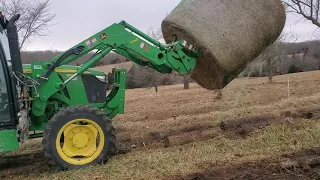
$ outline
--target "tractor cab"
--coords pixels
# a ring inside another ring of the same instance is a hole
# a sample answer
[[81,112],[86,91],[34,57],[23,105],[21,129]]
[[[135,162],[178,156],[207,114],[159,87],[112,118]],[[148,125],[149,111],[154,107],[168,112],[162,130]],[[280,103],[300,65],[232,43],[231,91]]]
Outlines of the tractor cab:
[[[17,149],[19,145],[18,142],[17,130],[18,120],[18,115],[20,111],[19,103],[18,99],[19,99],[18,91],[20,87],[17,86],[16,77],[12,74],[15,68],[12,61],[15,55],[15,59],[20,58],[20,53],[17,57],[14,53],[20,52],[18,47],[16,26],[14,24],[15,21],[19,19],[19,14],[11,18],[6,30],[0,24],[0,153]],[[15,63],[21,63],[21,58]],[[15,38],[10,38],[11,37],[17,37]]]
[[0,56],[1,61],[0,66],[0,119],[1,127],[3,123],[6,123],[11,121],[11,118],[9,106],[9,101],[8,97],[9,97],[8,91],[8,87],[10,86],[9,78],[10,80],[9,72],[8,63],[3,46],[5,40],[1,37],[1,41]]
[[10,51],[9,43],[6,30],[0,25],[0,55],[0,61],[1,59],[0,68],[0,128],[1,128],[7,125],[7,123],[12,121],[12,118],[9,104],[13,104],[10,101],[10,93],[12,85],[11,78],[12,78],[11,73],[12,75],[12,67]]
[[1,25],[0,26],[0,40],[3,48],[4,54],[8,64],[8,65],[11,70],[12,65],[11,60],[10,50],[8,38],[6,31],[6,29],[5,31]]

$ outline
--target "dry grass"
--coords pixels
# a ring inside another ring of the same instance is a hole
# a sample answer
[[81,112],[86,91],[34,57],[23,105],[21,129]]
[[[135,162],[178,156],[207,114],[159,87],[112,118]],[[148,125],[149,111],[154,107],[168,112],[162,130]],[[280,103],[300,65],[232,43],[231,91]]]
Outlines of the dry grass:
[[[315,122],[307,125],[302,125],[298,128],[290,127],[279,127],[273,126],[268,128],[264,131],[253,134],[247,139],[243,140],[231,140],[222,136],[215,139],[210,140],[167,149],[149,150],[139,151],[116,157],[111,160],[107,165],[92,167],[82,170],[56,173],[50,172],[42,174],[39,178],[46,179],[46,178],[53,179],[57,178],[62,179],[89,179],[94,177],[98,177],[110,179],[156,179],[171,175],[183,175],[196,172],[201,171],[208,166],[231,163],[238,162],[236,163],[276,156],[281,154],[300,150],[302,148],[309,148],[320,143],[320,137],[319,133],[320,128],[320,124]],[[34,178],[34,175],[29,178]]]
[[[142,89],[128,90],[126,94],[126,113],[118,116],[114,120],[115,126],[119,132],[130,132],[133,139],[140,140],[152,133],[159,132],[174,131],[178,132],[189,127],[202,125],[210,128],[217,127],[222,120],[271,113],[277,115],[286,110],[320,104],[320,94],[318,90],[320,86],[320,71],[290,75],[290,95],[288,99],[287,84],[287,76],[275,76],[273,84],[266,84],[267,78],[244,78],[234,80],[223,92],[223,98],[219,100],[215,99],[216,93],[206,90],[192,83],[190,90],[183,90],[183,85],[160,87],[160,92],[156,93],[153,89]],[[320,142],[320,124],[317,118],[312,120],[302,119],[295,119],[295,124],[272,125],[266,128],[250,133],[247,138],[231,138],[222,133],[215,137],[210,139],[172,147],[155,149],[148,145],[126,154],[113,157],[106,165],[89,167],[85,169],[63,172],[55,172],[51,170],[42,173],[32,172],[23,177],[29,179],[37,178],[42,179],[160,179],[175,175],[185,175],[190,173],[199,172],[208,167],[224,164],[240,163],[269,157],[274,158],[282,154],[319,146]]]
[[183,90],[183,85],[178,85],[161,87],[158,93],[151,89],[137,89],[127,91],[126,96],[125,114],[117,117],[114,121],[119,128],[132,131],[133,136],[159,130],[164,130],[173,127],[181,126],[198,122],[215,125],[225,119],[242,117],[262,114],[279,112],[287,108],[308,106],[314,104],[318,104],[320,97],[318,90],[320,86],[320,79],[317,79],[317,75],[319,76],[320,72],[314,72],[310,73],[303,73],[291,75],[290,99],[288,98],[287,85],[287,76],[281,76],[275,77],[273,84],[266,84],[267,78],[255,78],[249,79],[247,78],[237,79],[230,84],[223,92],[223,98],[220,100],[215,99],[216,93],[202,88],[192,83],[190,90]]

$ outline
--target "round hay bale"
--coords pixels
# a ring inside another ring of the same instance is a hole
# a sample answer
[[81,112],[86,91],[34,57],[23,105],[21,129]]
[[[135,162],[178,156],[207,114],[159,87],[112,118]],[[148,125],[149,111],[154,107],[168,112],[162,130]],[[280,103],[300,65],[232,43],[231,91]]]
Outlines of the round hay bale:
[[200,49],[205,55],[197,59],[197,64],[191,76],[197,83],[203,87],[211,90],[224,88],[228,84],[240,73],[244,70],[247,64],[251,62],[264,51],[267,46],[275,42],[280,35],[284,27],[286,19],[285,9],[280,0],[183,0],[163,21],[161,26],[165,41],[169,43],[175,40],[186,40]]

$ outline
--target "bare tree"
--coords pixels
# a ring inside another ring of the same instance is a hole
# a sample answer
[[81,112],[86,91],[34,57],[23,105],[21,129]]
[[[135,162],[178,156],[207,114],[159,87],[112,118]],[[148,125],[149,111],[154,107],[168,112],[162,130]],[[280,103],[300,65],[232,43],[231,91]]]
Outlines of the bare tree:
[[157,40],[158,40],[158,41],[163,39],[163,36],[161,28],[155,28],[152,26],[150,26],[147,31],[147,34],[153,38]]
[[319,15],[320,5],[320,0],[282,0],[282,1],[286,8],[286,11],[289,13],[294,13],[302,16],[306,19],[310,21],[315,25],[319,27],[320,27]]
[[279,58],[277,54],[278,50],[278,47],[281,41],[278,39],[275,43],[270,46],[264,51],[262,55],[263,55],[264,60],[265,64],[265,69],[268,75],[268,83],[272,83],[273,81],[274,72],[277,67],[279,67]]
[[0,5],[7,19],[16,14],[22,15],[17,23],[17,28],[19,36],[19,46],[21,50],[25,44],[30,41],[32,37],[42,36],[46,36],[49,31],[49,27],[53,25],[53,21],[55,17],[55,14],[50,13],[50,5],[49,0],[31,0],[33,1],[27,0],[0,0]]
[[283,73],[283,59],[286,54],[284,50],[283,42],[288,41],[286,40],[296,41],[297,39],[294,33],[290,32],[283,32],[275,42],[271,45],[266,48],[264,52],[262,52],[258,58],[257,62],[261,62],[264,64],[260,67],[263,69],[259,70],[262,72],[264,68],[268,77],[268,83],[272,83],[273,81],[273,77],[276,71]]
[[[166,75],[161,75],[157,72],[153,71],[152,72],[148,71],[150,72],[146,75],[154,78],[152,81],[157,93],[158,91],[158,87],[159,85],[172,84],[174,80],[173,78],[176,77],[177,73],[174,73],[176,72]],[[147,34],[153,38],[159,41],[164,40],[161,28],[155,28],[152,26],[147,30]],[[184,80],[184,89],[189,89],[189,76],[183,76]]]
[[[147,34],[150,36],[154,39],[160,41],[162,38],[163,40],[162,30],[159,28],[155,28],[152,26],[151,25],[147,31]],[[149,71],[148,75],[147,73],[146,75],[150,77],[153,77],[151,83],[152,81],[154,88],[155,86],[155,91],[158,92],[158,87],[160,83],[159,80],[160,79],[156,77],[156,72],[154,71]]]

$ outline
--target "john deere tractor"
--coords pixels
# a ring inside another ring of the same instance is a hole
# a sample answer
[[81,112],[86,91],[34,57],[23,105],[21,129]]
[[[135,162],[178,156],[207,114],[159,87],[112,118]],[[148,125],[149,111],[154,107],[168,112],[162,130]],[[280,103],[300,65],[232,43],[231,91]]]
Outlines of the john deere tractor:
[[[105,162],[115,149],[115,131],[111,120],[118,114],[124,113],[124,107],[126,83],[126,69],[116,69],[113,76],[112,90],[107,95],[107,90],[110,85],[106,73],[92,69],[93,65],[112,51],[125,57],[140,66],[147,66],[161,73],[170,73],[175,71],[181,74],[188,74],[194,69],[197,57],[202,56],[187,41],[181,40],[165,45],[160,43],[124,21],[113,24],[88,38],[52,59],[45,62],[34,62],[30,64],[22,64],[18,43],[17,29],[15,23],[20,16],[16,15],[11,17],[6,29],[0,28],[0,57],[1,61],[0,66],[0,152],[8,152],[16,150],[28,139],[33,138],[43,137],[44,154],[48,158],[49,162],[64,169],[77,168],[84,166]],[[91,51],[96,51],[93,56],[80,66],[71,66],[69,64]]]

